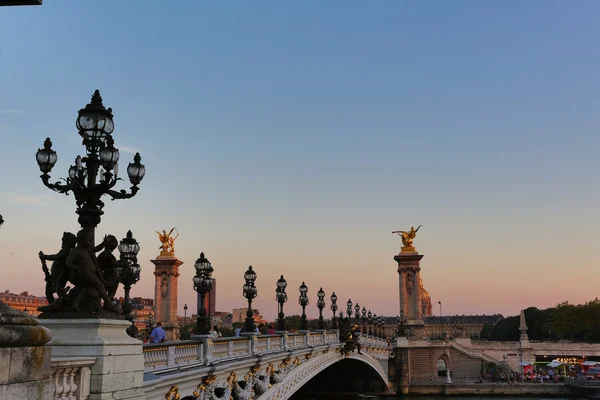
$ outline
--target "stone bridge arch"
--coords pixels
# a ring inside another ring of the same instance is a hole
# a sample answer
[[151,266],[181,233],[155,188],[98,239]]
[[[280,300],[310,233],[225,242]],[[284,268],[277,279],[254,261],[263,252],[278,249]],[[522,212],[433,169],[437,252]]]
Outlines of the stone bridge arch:
[[342,352],[335,351],[318,355],[302,363],[288,373],[282,381],[274,385],[258,398],[261,400],[288,399],[301,388],[312,379],[327,368],[343,360],[348,359],[359,361],[372,369],[384,383],[386,388],[390,386],[387,371],[385,371],[380,361],[369,355],[365,354],[351,353],[346,356]]

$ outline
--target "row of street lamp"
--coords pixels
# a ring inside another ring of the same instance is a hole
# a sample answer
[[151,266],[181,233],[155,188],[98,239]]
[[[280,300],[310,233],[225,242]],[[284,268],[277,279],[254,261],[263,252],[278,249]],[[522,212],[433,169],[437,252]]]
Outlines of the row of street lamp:
[[[214,269],[202,251],[195,264],[196,274],[193,279],[194,283],[194,289],[200,296],[200,305],[196,325],[196,332],[201,335],[208,335],[210,331],[210,317],[205,306],[205,296],[212,291],[212,273]],[[384,327],[385,323],[383,318],[362,307],[362,315],[360,306],[357,302],[354,306],[354,317],[359,328],[362,320],[362,334],[380,337],[385,337]],[[241,332],[250,333],[256,332],[252,302],[257,296],[257,289],[255,285],[257,274],[250,265],[248,269],[244,274],[245,281],[242,292],[248,303],[246,318]],[[276,299],[278,306],[277,331],[286,331],[285,316],[283,307],[288,298],[286,291],[287,282],[282,274],[276,284]],[[346,305],[347,320],[342,311],[336,316],[338,308],[337,302],[338,296],[333,292],[330,298],[332,312],[331,329],[341,329],[341,321],[353,321],[353,302],[349,299]],[[301,324],[300,328],[303,332],[308,330],[308,325],[305,308],[309,305],[308,288],[303,281],[299,288],[298,304],[302,307]],[[317,293],[317,308],[319,309],[318,330],[325,330],[325,324],[322,311],[325,307],[325,298],[326,294],[321,287]]]

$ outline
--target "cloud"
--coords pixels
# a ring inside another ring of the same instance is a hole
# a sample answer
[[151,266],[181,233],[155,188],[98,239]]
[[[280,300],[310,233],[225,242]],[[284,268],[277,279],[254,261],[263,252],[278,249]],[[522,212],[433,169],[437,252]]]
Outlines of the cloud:
[[46,203],[42,197],[38,197],[7,192],[1,192],[8,202],[35,205],[45,205]]
[[143,156],[149,156],[149,154],[144,152],[140,150],[134,150],[133,148],[126,145],[118,145],[117,148],[118,148],[120,152],[134,154],[138,152]]
[[24,112],[24,110],[14,109],[2,109],[1,111],[0,109],[0,114],[23,114]]

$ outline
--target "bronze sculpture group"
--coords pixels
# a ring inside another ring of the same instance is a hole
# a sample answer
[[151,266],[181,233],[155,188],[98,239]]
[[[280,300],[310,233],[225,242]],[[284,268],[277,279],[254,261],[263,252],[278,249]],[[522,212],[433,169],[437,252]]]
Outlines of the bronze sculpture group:
[[[99,246],[93,247],[93,233],[91,229],[83,228],[75,235],[69,232],[63,234],[61,251],[52,255],[47,255],[40,251],[39,255],[46,280],[46,298],[50,304],[38,308],[42,313],[40,319],[58,313],[64,314],[67,318],[69,314],[88,317],[101,316],[109,318],[122,318],[123,313],[114,298],[119,284],[119,274],[124,265],[122,261],[118,261],[112,253],[118,246],[118,240],[112,235],[107,235]],[[49,271],[46,265],[46,261],[53,261],[52,266]],[[69,281],[74,287],[66,286]],[[96,255],[99,250],[103,253]]]

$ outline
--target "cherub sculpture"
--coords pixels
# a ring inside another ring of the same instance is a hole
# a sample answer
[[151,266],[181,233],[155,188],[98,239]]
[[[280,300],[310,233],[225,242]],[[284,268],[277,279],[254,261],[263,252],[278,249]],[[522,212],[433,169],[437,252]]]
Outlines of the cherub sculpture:
[[176,228],[172,228],[168,233],[164,230],[162,230],[162,234],[156,230],[157,235],[158,234],[161,245],[159,248],[161,251],[160,256],[170,256],[174,255],[174,242],[179,236],[178,232],[175,237],[171,237],[171,235]]
[[406,231],[393,231],[392,233],[398,234],[402,238],[403,248],[402,246],[402,251],[415,251],[415,249],[413,245],[413,241],[415,238],[418,231],[422,225],[418,225],[420,226],[415,229],[413,226],[408,232]]
[[111,300],[114,299],[119,283],[119,266],[116,257],[112,254],[118,245],[118,241],[114,235],[106,235],[102,243],[94,249],[97,252],[103,250],[97,257],[99,267],[103,278],[106,283],[106,289]]
[[[42,264],[42,268],[45,275],[46,286],[45,293],[48,303],[52,303],[55,299],[54,294],[56,292],[59,298],[64,297],[66,292],[65,288],[68,278],[66,263],[69,253],[75,246],[77,242],[76,237],[73,233],[67,232],[63,233],[61,250],[55,254],[46,255],[41,250],[39,253],[39,257]],[[46,264],[46,261],[53,261],[50,271]]]

